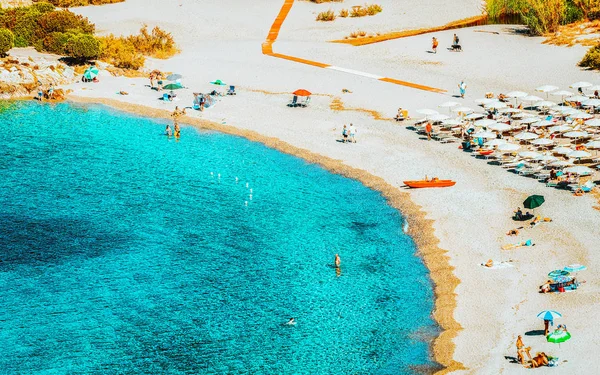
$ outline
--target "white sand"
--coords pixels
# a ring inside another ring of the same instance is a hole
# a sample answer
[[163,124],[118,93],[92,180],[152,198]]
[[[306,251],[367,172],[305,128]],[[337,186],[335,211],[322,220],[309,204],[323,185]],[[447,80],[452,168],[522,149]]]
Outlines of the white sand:
[[[378,110],[392,118],[400,105],[413,111],[448,101],[462,78],[469,84],[464,104],[475,108],[473,101],[487,91],[522,90],[542,97],[532,89],[545,83],[567,88],[571,82],[583,80],[599,83],[597,73],[582,71],[575,66],[586,49],[542,45],[540,39],[518,35],[511,26],[489,26],[458,30],[464,53],[451,53],[443,49],[451,43],[453,31],[436,33],[441,45],[437,55],[427,53],[432,34],[358,47],[325,43],[360,28],[384,32],[414,27],[433,26],[479,13],[477,0],[411,2],[381,1],[385,12],[367,19],[341,19],[330,25],[313,22],[315,13],[330,6],[296,2],[273,49],[278,52],[445,89],[449,94],[435,94],[261,55],[261,45],[283,1],[129,0],[120,4],[74,10],[90,18],[102,32],[133,33],[144,23],[172,31],[183,52],[168,61],[149,60],[146,66],[183,74],[185,85],[193,89],[180,91],[181,102],[164,103],[156,99],[160,95],[146,87],[148,80],[102,77],[99,84],[73,84],[76,96],[95,98],[105,97],[158,108],[191,105],[193,91],[206,92],[214,88],[207,82],[219,78],[238,87],[238,96],[223,98],[216,106],[197,116],[278,138],[290,144],[325,155],[383,178],[398,187],[404,180],[436,175],[458,181],[455,188],[410,190],[410,196],[434,221],[435,234],[442,248],[447,249],[460,282],[454,317],[464,328],[455,339],[456,349],[454,358],[468,369],[459,373],[488,374],[512,374],[527,373],[518,365],[509,363],[504,356],[516,356],[514,343],[517,335],[544,327],[535,315],[548,307],[560,311],[574,338],[560,347],[545,342],[544,336],[524,336],[525,345],[568,360],[557,369],[541,368],[534,373],[600,374],[600,367],[594,359],[600,349],[600,336],[594,326],[600,284],[594,276],[600,267],[600,211],[594,210],[592,197],[574,197],[566,192],[548,188],[532,179],[517,176],[458,151],[457,146],[419,140],[417,135],[392,122],[378,121],[358,112],[334,112],[329,109],[330,97],[314,96],[309,109],[285,107],[292,95],[268,95],[248,90],[290,92],[301,87],[316,93],[339,95],[348,107],[358,106]],[[575,293],[543,295],[536,293],[549,271],[572,263],[583,263],[591,269],[580,274],[588,282]],[[514,237],[503,234],[517,225],[510,220],[511,213],[530,194],[543,194],[547,201],[538,212],[555,220]],[[358,144],[336,143],[343,124],[352,122],[358,127]],[[491,258],[500,261],[514,260],[513,267],[491,271],[477,265]],[[537,246],[508,251],[500,250],[501,245],[531,238]],[[119,90],[129,91],[129,96],[114,95]],[[341,94],[342,88],[351,89],[353,94]]]

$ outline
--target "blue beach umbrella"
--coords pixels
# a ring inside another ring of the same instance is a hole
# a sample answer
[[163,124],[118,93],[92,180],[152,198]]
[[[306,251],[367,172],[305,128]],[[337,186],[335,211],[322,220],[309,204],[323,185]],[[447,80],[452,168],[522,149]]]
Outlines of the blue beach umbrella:
[[579,264],[573,264],[566,266],[563,270],[567,272],[571,272],[573,273],[585,270],[587,269],[587,267],[583,265]]
[[83,75],[86,79],[91,80],[92,80],[98,76],[99,72],[98,68],[97,68],[94,66],[89,66],[85,71]]
[[554,278],[554,281],[558,283],[565,283],[571,281],[573,278],[570,276],[558,276]]
[[562,317],[562,314],[554,310],[544,310],[537,315],[538,318],[544,320],[548,320],[552,321],[556,318],[558,318]]
[[557,269],[552,271],[548,274],[548,277],[553,278],[555,278],[561,276],[567,276],[569,275],[569,271]]

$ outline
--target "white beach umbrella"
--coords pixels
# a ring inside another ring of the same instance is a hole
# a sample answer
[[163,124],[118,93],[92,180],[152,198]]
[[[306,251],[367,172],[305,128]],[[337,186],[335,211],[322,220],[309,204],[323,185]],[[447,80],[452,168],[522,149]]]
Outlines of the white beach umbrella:
[[431,109],[419,109],[415,111],[420,114],[422,114],[428,116],[435,115],[439,114],[439,112]]
[[499,109],[499,112],[502,113],[517,113],[521,112],[521,110],[517,108],[514,108],[509,107],[505,108]]
[[487,126],[488,129],[495,131],[502,132],[509,130],[513,128],[509,125],[504,123],[498,123],[491,125]]
[[580,95],[573,95],[575,96],[570,96],[564,99],[565,102],[583,102],[589,100],[590,98],[586,96]]
[[568,161],[560,160],[556,160],[558,161],[555,161],[550,164],[551,166],[560,167],[564,167],[573,165],[573,163]]
[[535,159],[541,156],[541,154],[537,152],[531,151],[524,151],[517,154],[520,156],[527,159]]
[[546,127],[555,125],[555,123],[551,121],[546,120],[542,120],[537,122],[536,122],[531,125],[534,127]]
[[536,139],[531,142],[532,144],[540,146],[544,146],[552,144],[554,144],[554,141],[550,139],[544,138],[538,138],[540,139]]
[[448,108],[457,106],[460,103],[452,101],[448,101],[439,105],[438,107]]
[[597,127],[599,127],[600,125],[600,119],[594,118],[595,119],[586,120],[584,124],[588,126]]
[[568,115],[570,114],[580,112],[575,109],[571,107],[563,106],[554,106],[556,107],[552,107],[551,109],[560,113],[563,115]]
[[541,98],[537,96],[533,95],[529,95],[522,98],[523,101],[532,102],[536,102],[543,101],[543,98]]
[[520,120],[520,123],[525,124],[532,124],[541,121],[541,119],[537,117],[530,117]]
[[593,86],[591,83],[582,81],[578,81],[580,82],[576,82],[570,85],[569,87],[574,88],[584,88]]
[[565,155],[573,151],[575,151],[574,150],[568,147],[558,147],[554,149],[553,148],[552,152],[555,153],[563,155]]
[[592,149],[600,149],[600,140],[594,140],[585,144],[586,147]]
[[445,119],[447,120],[443,120],[442,123],[443,125],[452,126],[461,125],[462,123],[463,122],[458,119]]
[[588,99],[582,102],[582,105],[585,106],[597,107],[600,106],[600,99],[595,99],[595,98],[593,99]]
[[537,134],[528,132],[522,132],[518,134],[513,137],[518,140],[530,140],[539,138],[539,136]]
[[475,99],[474,102],[479,105],[484,105],[498,100],[499,99],[489,98],[481,98],[479,99]]
[[572,127],[567,125],[558,125],[550,128],[549,127],[549,131],[553,133],[555,132],[559,132],[561,133],[566,132],[572,130]]
[[593,85],[589,87],[586,87],[587,90],[594,91],[600,90],[600,85]]
[[472,113],[464,117],[467,120],[473,120],[480,119],[486,116],[485,114],[479,113]]
[[484,105],[484,108],[489,109],[499,109],[508,107],[509,106],[505,103],[499,101],[495,101]]
[[492,132],[481,131],[473,134],[472,133],[472,137],[475,138],[480,138],[489,139],[496,138],[496,134]]
[[508,143],[503,139],[495,139],[488,141],[483,144],[486,146],[497,146],[502,145]]
[[472,108],[464,106],[461,106],[452,108],[453,113],[454,112],[461,113],[470,113],[474,112]]
[[544,85],[537,88],[535,90],[539,92],[544,92],[546,93],[551,92],[559,89],[558,88],[557,86],[548,85]]
[[593,116],[587,113],[583,112],[579,112],[571,114],[569,116],[574,119],[591,119]]
[[450,118],[449,116],[442,114],[437,114],[429,116],[429,120],[434,121],[442,121]]
[[581,150],[575,150],[577,151],[573,151],[565,155],[568,157],[571,158],[582,158],[589,157],[592,155],[589,152]]
[[546,163],[556,161],[557,159],[556,157],[549,154],[543,154],[538,157],[535,159]]
[[588,133],[584,131],[573,131],[562,134],[566,137],[571,138],[583,138],[589,136],[589,133]]
[[544,108],[548,108],[553,106],[557,104],[551,101],[540,101],[542,102],[538,102],[533,105],[535,107]]
[[593,171],[591,168],[584,166],[573,166],[564,169],[564,172],[571,173],[579,175],[588,175],[593,173]]
[[498,123],[494,120],[490,119],[482,119],[474,122],[475,127],[476,126],[485,127]]
[[562,96],[560,97],[570,96],[574,95],[574,93],[566,90],[561,90],[557,91],[550,93],[555,96]]
[[505,143],[504,144],[500,144],[497,148],[499,151],[512,152],[520,149],[521,147],[518,145],[510,143]]
[[518,91],[512,91],[508,93],[507,92],[506,96],[512,98],[522,98],[527,96],[528,95],[526,92]]

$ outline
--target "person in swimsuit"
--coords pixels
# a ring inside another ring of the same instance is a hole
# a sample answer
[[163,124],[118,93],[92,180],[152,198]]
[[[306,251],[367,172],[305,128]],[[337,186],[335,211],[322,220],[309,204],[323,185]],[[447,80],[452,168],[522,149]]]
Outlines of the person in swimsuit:
[[432,40],[432,49],[433,53],[437,53],[437,48],[439,44],[438,40],[436,39],[438,38],[433,37]]
[[296,318],[291,317],[293,318],[290,318],[288,322],[285,324],[290,325],[294,325],[296,324],[295,319]]

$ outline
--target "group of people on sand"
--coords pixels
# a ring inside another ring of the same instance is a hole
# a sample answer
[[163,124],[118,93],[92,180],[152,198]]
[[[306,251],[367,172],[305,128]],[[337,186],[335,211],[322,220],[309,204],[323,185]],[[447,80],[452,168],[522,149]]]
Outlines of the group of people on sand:
[[[462,51],[462,47],[461,47],[459,38],[456,33],[455,35],[454,33],[452,44],[450,50],[453,51]],[[439,42],[437,38],[433,36],[432,41],[432,51],[435,55],[437,53],[437,49],[439,45]]]
[[48,89],[45,90],[41,82],[38,82],[37,95],[36,99],[40,101],[42,101],[43,100],[45,96],[50,100],[54,99],[54,87],[52,83],[50,83]]
[[356,129],[353,125],[351,122],[349,126],[345,125],[343,126],[342,133],[342,142],[344,143],[348,143],[348,142],[352,143],[356,143]]
[[163,77],[161,72],[157,70],[153,70],[149,75],[150,85],[151,90],[161,91],[163,86]]
[[165,135],[169,136],[169,137],[173,135],[177,138],[181,137],[180,136],[179,118],[184,115],[186,114],[185,108],[184,108],[180,110],[178,106],[176,106],[174,112],[170,115],[173,119],[173,128],[172,130],[169,124],[168,124],[165,129]]

